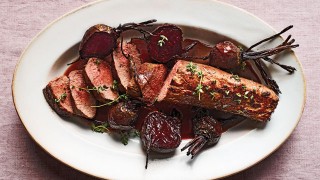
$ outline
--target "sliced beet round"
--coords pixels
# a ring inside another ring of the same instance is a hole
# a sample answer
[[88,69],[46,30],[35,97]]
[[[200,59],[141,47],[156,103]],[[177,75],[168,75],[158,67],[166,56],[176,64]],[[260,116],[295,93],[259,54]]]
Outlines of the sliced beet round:
[[86,32],[80,44],[79,52],[82,59],[90,58],[94,57],[98,58],[102,58],[102,59],[109,55],[115,49],[117,45],[117,39],[119,36],[115,29],[106,25],[102,24],[97,24],[97,25],[90,27]]
[[160,63],[166,63],[171,60],[176,56],[180,56],[183,51],[182,48],[182,41],[183,39],[182,34],[182,30],[178,27],[174,25],[169,24],[165,24],[165,25],[159,27],[151,34],[154,34],[149,37],[148,45],[148,49],[150,57],[154,60]]

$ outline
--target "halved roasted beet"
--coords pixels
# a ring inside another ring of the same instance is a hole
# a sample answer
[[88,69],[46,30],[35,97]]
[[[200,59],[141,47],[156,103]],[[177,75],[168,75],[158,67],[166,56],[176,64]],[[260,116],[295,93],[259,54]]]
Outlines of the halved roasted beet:
[[121,130],[128,130],[132,129],[137,118],[138,117],[137,110],[134,103],[130,101],[125,101],[127,102],[120,102],[111,107],[108,113],[108,121],[111,128]]
[[148,157],[150,150],[157,152],[164,153],[172,152],[180,145],[181,141],[181,131],[180,133],[181,125],[181,121],[174,117],[168,116],[161,112],[157,111],[153,111],[147,115],[145,119],[142,127],[140,136],[143,143],[143,145],[147,152],[147,156],[146,167],[147,168],[148,161]]
[[79,52],[82,59],[90,58],[92,57],[103,58],[110,54],[115,49],[117,45],[117,39],[119,35],[115,30],[115,29],[106,25],[102,24],[97,24],[97,25],[90,27],[86,32],[80,44]]
[[165,25],[159,27],[151,34],[154,34],[149,37],[148,44],[148,49],[150,57],[154,60],[160,63],[166,63],[171,60],[176,56],[180,56],[183,51],[182,48],[182,41],[183,39],[182,34],[182,30],[178,27],[174,25],[169,24],[165,24]]

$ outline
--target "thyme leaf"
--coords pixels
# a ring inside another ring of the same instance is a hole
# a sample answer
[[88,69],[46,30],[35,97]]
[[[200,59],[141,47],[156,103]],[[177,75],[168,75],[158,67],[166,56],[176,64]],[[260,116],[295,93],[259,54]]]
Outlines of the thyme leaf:
[[158,44],[161,48],[165,43],[165,40],[168,41],[168,38],[166,36],[162,35],[160,35],[160,39],[161,38],[158,42]]
[[187,66],[186,67],[186,68],[189,73],[190,71],[192,75],[194,75],[196,71],[197,67],[197,66],[192,63],[194,62],[189,62]]
[[202,71],[198,71],[197,74],[197,75],[200,79],[200,81],[195,90],[197,95],[198,95],[200,101],[201,97],[201,93],[203,93],[204,92],[202,88],[203,88],[202,82],[203,80],[203,72]]
[[241,80],[239,76],[237,75],[232,75],[230,78],[234,79],[235,81],[240,82]]
[[118,89],[118,82],[115,80],[114,80],[112,85],[111,88],[112,90],[117,91]]
[[107,122],[106,123],[99,125],[98,126],[93,123],[91,126],[91,130],[98,133],[102,133],[109,132],[109,128],[108,130],[109,124]]
[[127,145],[129,140],[129,138],[140,137],[140,132],[137,130],[135,129],[128,132],[124,131],[122,131],[120,133],[120,139],[123,145]]
[[109,88],[105,85],[101,85],[97,87],[88,88],[90,87],[84,88],[79,88],[79,90],[84,90],[88,92],[93,91],[101,92],[106,90]]
[[99,108],[100,107],[112,105],[113,103],[117,103],[118,102],[122,99],[127,100],[128,99],[128,95],[127,94],[123,94],[121,95],[120,95],[114,100],[107,103],[95,106],[90,106],[93,107],[98,107]]
[[57,103],[61,102],[65,100],[67,96],[66,92],[63,93],[63,95],[62,93],[58,99],[55,98],[54,101]]

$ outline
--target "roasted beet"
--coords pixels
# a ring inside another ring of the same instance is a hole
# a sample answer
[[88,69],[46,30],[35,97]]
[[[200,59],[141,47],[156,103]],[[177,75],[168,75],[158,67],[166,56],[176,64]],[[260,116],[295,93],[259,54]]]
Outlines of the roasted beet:
[[84,59],[94,57],[103,58],[110,54],[117,45],[117,40],[119,36],[119,35],[115,30],[115,29],[103,24],[98,24],[88,29],[84,35],[83,39],[80,44],[80,57]]
[[147,154],[146,169],[148,162],[148,157],[150,150],[162,153],[166,153],[174,151],[181,143],[181,133],[180,135],[181,124],[180,120],[176,118],[168,116],[163,113],[157,111],[153,111],[147,115],[144,121],[141,131],[141,139],[143,143],[144,148],[146,149]]
[[169,24],[165,24],[165,25],[159,27],[151,34],[154,34],[149,37],[148,46],[149,54],[152,59],[160,63],[166,63],[171,60],[176,56],[180,56],[183,51],[182,48],[182,30],[178,27],[174,25]]
[[261,75],[269,87],[273,90],[278,94],[281,93],[280,89],[276,82],[272,79],[264,69],[262,64],[260,60],[261,59],[270,63],[277,65],[292,74],[296,69],[293,67],[278,63],[269,57],[276,54],[277,54],[283,51],[291,48],[295,48],[299,46],[298,44],[293,44],[296,40],[292,39],[290,34],[283,43],[276,47],[256,52],[250,51],[255,47],[263,43],[276,38],[294,26],[289,26],[280,32],[256,43],[244,51],[239,47],[228,41],[223,42],[219,43],[213,47],[208,57],[210,65],[215,67],[225,69],[225,70],[230,69],[236,68],[243,64],[244,61],[249,60],[253,60],[255,64],[259,70]]
[[192,155],[191,159],[192,158],[206,145],[212,145],[216,144],[219,140],[223,131],[222,127],[219,121],[215,120],[213,117],[209,116],[205,116],[196,121],[194,126],[194,130],[195,138],[184,146],[181,150],[182,151],[188,148],[189,148],[187,154],[188,155]]
[[121,130],[128,130],[132,129],[136,120],[138,116],[136,107],[134,103],[130,101],[125,101],[127,102],[120,102],[111,107],[108,113],[108,121],[111,128]]
[[102,59],[110,54],[117,46],[117,40],[120,36],[121,33],[128,30],[137,30],[141,32],[143,32],[143,30],[139,27],[142,27],[154,22],[156,22],[156,20],[150,20],[148,21],[142,22],[137,24],[135,23],[128,23],[121,25],[120,25],[116,28],[111,27],[103,24],[98,24],[89,28],[84,35],[82,41],[81,41],[79,50],[80,56],[83,59],[89,58],[93,57],[102,58]]
[[240,60],[240,49],[231,42],[229,41],[225,41],[215,45],[212,49],[209,56],[209,64],[212,66],[224,69],[229,69],[234,68],[240,65],[241,61]]

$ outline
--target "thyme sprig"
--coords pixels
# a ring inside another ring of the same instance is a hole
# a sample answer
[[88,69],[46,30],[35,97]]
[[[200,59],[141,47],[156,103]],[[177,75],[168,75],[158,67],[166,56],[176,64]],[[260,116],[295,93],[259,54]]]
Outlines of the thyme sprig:
[[114,80],[112,85],[111,88],[112,90],[117,91],[118,89],[118,82],[115,80]]
[[127,94],[124,94],[120,95],[114,100],[107,103],[95,106],[91,106],[91,107],[95,107],[99,108],[100,107],[112,105],[114,103],[116,103],[123,99],[126,100],[128,99],[128,95]]
[[168,41],[168,38],[166,36],[162,35],[160,35],[160,39],[161,38],[158,42],[158,44],[161,48],[165,43],[165,40]]
[[109,125],[106,121],[106,123],[99,125],[95,125],[94,122],[91,126],[91,130],[98,133],[102,133],[109,132],[109,128],[108,130],[109,126]]
[[88,86],[85,88],[79,88],[80,90],[84,90],[88,92],[93,91],[101,92],[106,90],[109,88],[105,85],[100,85],[100,86],[89,88]]
[[202,83],[203,79],[203,72],[202,71],[198,71],[197,74],[197,75],[200,80],[198,85],[197,86],[195,90],[197,95],[198,95],[199,101],[201,98],[201,93],[204,93],[203,89],[202,89],[203,87]]
[[189,73],[190,71],[192,75],[194,75],[197,69],[197,66],[192,63],[194,62],[189,62],[187,66],[186,67],[186,68]]
[[120,134],[120,139],[123,144],[123,145],[127,145],[129,140],[129,138],[140,137],[140,132],[138,130],[134,129],[130,131],[121,131]]
[[67,96],[66,92],[63,93],[63,95],[62,93],[58,99],[55,98],[54,101],[57,103],[61,102],[65,100]]
[[235,81],[240,82],[241,80],[239,76],[238,75],[234,75],[234,73],[230,78],[234,79]]

